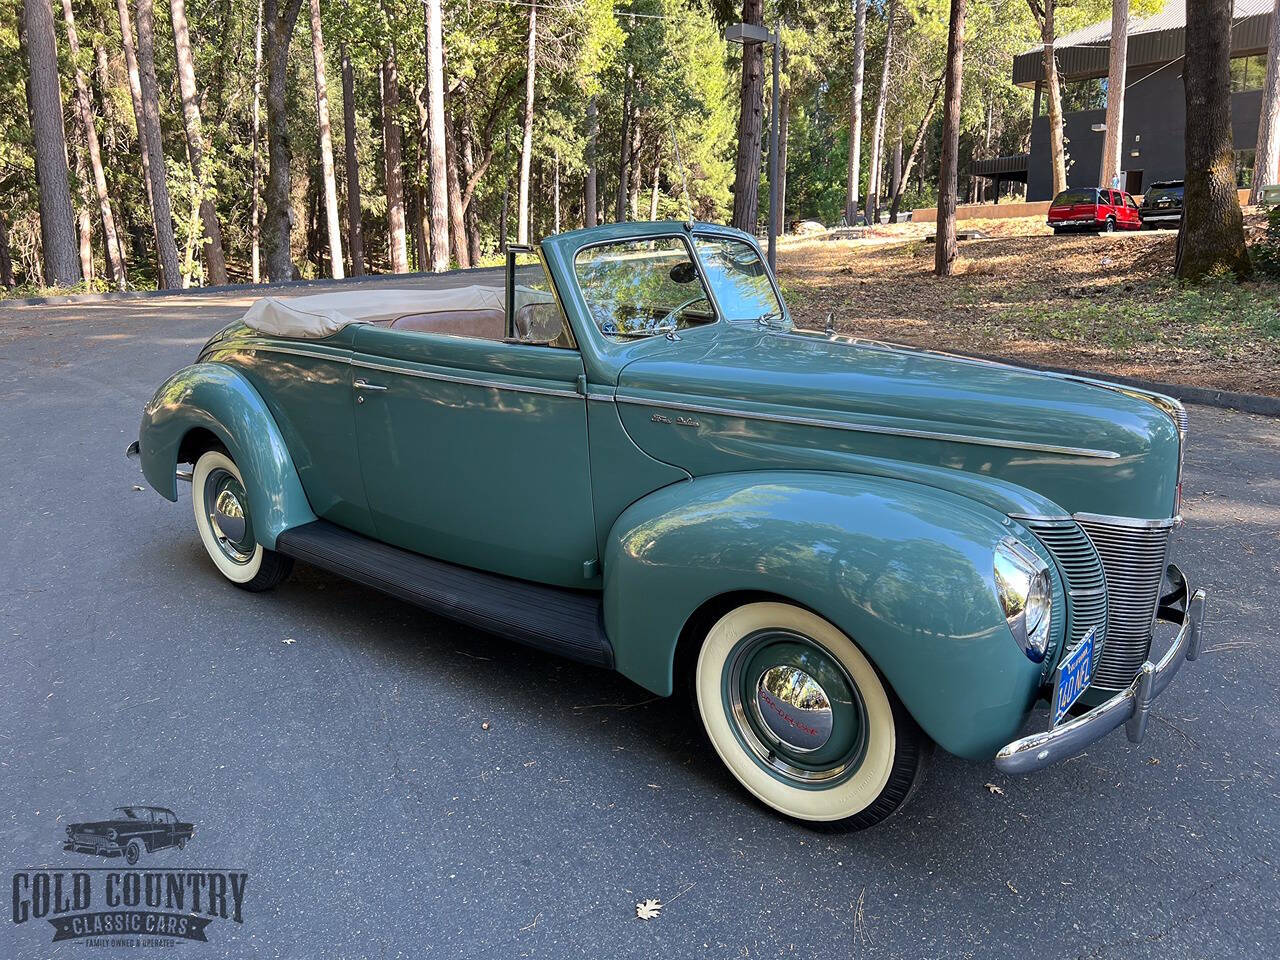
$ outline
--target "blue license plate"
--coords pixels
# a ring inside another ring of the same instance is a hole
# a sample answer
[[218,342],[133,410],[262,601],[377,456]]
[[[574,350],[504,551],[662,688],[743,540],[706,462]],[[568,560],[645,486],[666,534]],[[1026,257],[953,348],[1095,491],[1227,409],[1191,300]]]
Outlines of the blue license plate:
[[1091,682],[1095,663],[1094,652],[1095,626],[1086,633],[1083,639],[1062,659],[1055,672],[1055,690],[1052,703],[1052,726],[1056,727],[1066,716],[1071,707],[1079,698]]

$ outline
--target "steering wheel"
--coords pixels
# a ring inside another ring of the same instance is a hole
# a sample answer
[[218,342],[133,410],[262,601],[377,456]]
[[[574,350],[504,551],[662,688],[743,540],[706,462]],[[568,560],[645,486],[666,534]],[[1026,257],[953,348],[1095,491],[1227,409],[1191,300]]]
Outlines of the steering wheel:
[[706,294],[699,294],[684,301],[665,314],[652,328],[656,330],[661,330],[669,324],[671,330],[675,330],[675,318],[686,309],[696,303],[702,301],[707,301]]

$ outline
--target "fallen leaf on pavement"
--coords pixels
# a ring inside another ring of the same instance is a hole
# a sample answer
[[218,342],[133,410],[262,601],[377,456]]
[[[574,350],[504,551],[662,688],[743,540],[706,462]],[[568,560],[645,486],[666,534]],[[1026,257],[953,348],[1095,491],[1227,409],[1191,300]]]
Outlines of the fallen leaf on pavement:
[[1001,796],[1005,795],[1005,791],[1000,787],[992,783],[986,783],[985,786],[991,794]]
[[659,900],[653,899],[647,899],[636,904],[636,916],[641,919],[648,920],[653,919],[658,917],[662,908],[662,904]]

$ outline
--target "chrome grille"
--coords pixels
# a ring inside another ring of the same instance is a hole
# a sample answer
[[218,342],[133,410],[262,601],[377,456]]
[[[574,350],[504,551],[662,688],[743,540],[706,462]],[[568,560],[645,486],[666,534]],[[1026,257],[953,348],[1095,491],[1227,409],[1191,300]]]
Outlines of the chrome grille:
[[1099,627],[1095,639],[1099,648],[1105,650],[1107,627],[1107,594],[1102,564],[1092,543],[1078,524],[1069,519],[1024,520],[1054,557],[1065,584],[1067,598],[1068,648],[1080,640],[1092,626]]
[[1154,619],[1165,569],[1173,520],[1150,522],[1081,514],[1076,518],[1095,548],[1105,570],[1107,590],[1107,631],[1106,644],[1095,671],[1093,685],[1106,689],[1122,689],[1130,684],[1149,654]]

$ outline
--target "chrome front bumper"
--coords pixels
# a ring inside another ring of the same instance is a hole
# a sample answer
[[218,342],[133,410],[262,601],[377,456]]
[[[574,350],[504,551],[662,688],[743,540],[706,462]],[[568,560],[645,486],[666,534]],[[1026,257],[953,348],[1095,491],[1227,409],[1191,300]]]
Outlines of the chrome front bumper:
[[1181,624],[1174,642],[1157,664],[1147,660],[1130,686],[1097,707],[1058,727],[1013,741],[1001,749],[995,757],[995,765],[1002,772],[1010,774],[1030,773],[1077,755],[1090,745],[1123,724],[1130,742],[1139,743],[1144,739],[1152,701],[1167,688],[1185,660],[1195,660],[1199,653],[1206,596],[1202,589],[1189,596],[1185,579],[1178,567],[1170,566],[1169,571],[1175,590],[1160,600],[1158,619]]

